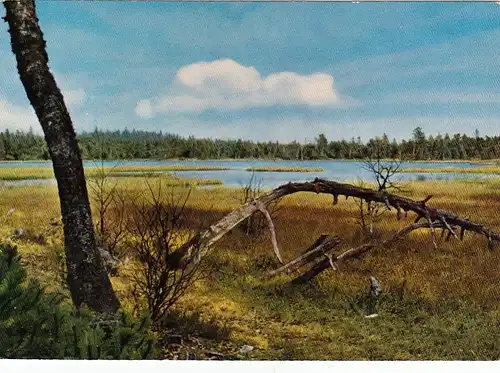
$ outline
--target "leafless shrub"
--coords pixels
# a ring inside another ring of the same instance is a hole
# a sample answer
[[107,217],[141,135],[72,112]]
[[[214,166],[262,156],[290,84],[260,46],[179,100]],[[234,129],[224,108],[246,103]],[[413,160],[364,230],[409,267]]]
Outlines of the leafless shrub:
[[392,190],[401,191],[402,189],[396,180],[394,180],[395,176],[401,172],[401,166],[402,162],[399,160],[392,160],[384,161],[377,157],[376,159],[369,158],[363,161],[362,167],[366,170],[370,172],[373,176],[376,182],[379,191],[388,191]]
[[[369,158],[363,161],[362,166],[363,169],[371,173],[377,185],[378,191],[390,191],[394,190],[399,191],[403,191],[403,187],[394,179],[401,171],[401,166],[402,162],[399,160],[391,160],[383,161],[378,155],[375,159]],[[387,206],[381,203],[360,199],[356,201],[359,211],[359,223],[364,233],[369,235],[369,237],[374,237],[375,233],[375,224],[380,221],[380,219],[384,213],[388,211]],[[364,187],[364,183],[360,181],[357,186]]]
[[126,237],[127,233],[125,229],[126,208],[127,204],[131,197],[117,186],[117,181],[110,178],[110,174],[117,165],[114,166],[108,170],[106,170],[102,161],[100,166],[96,166],[96,173],[93,177],[89,178],[89,186],[91,199],[94,203],[96,220],[96,235],[98,240],[99,246],[113,257],[119,256],[119,252],[118,248],[120,244]]
[[129,276],[133,284],[133,291],[137,298],[145,300],[153,322],[159,322],[166,313],[194,282],[202,277],[206,272],[204,261],[196,262],[194,257],[187,258],[178,265],[174,270],[168,262],[175,260],[176,250],[185,242],[195,235],[192,230],[185,229],[186,225],[184,210],[191,193],[191,188],[182,196],[176,195],[174,187],[168,187],[166,193],[162,188],[160,180],[156,191],[146,179],[148,192],[144,197],[133,200],[126,227],[130,239],[126,241],[128,252],[132,254],[134,267]]

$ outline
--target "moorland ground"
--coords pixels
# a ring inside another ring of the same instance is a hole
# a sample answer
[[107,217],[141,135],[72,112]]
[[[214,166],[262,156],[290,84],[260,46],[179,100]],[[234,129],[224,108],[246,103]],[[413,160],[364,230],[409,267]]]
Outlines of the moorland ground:
[[[342,262],[337,271],[328,269],[310,283],[300,286],[289,286],[290,275],[263,280],[264,273],[278,267],[267,230],[256,236],[248,236],[241,230],[235,229],[213,247],[207,261],[215,265],[207,278],[196,283],[177,303],[170,317],[169,325],[196,333],[210,349],[232,354],[244,343],[256,347],[244,357],[254,359],[373,359],[381,360],[402,359],[500,359],[500,248],[490,251],[484,237],[467,232],[463,241],[438,237],[438,249],[434,248],[428,231],[416,231],[392,246],[375,249],[360,259]],[[50,291],[64,291],[61,278],[62,229],[58,228],[41,241],[32,238],[50,229],[49,222],[60,215],[56,185],[3,186],[0,196],[1,225],[0,236],[6,238],[20,227],[30,233],[15,240],[30,276],[40,279]],[[337,206],[332,206],[331,196],[299,193],[284,198],[274,216],[278,243],[286,262],[296,257],[322,234],[335,234],[344,238],[342,251],[365,241],[358,223],[359,211],[355,201],[341,198]],[[499,232],[500,178],[486,180],[420,181],[406,183],[404,195],[418,200],[432,194],[430,205],[448,210],[482,223]],[[195,230],[203,223],[214,222],[240,204],[242,190],[220,187],[209,189],[194,187],[187,202],[185,230]],[[380,280],[383,291],[378,304],[378,317],[366,319],[370,275]],[[376,231],[385,236],[414,220],[413,214],[398,222],[394,212],[387,212],[376,226]],[[111,282],[125,307],[130,307],[127,280],[121,273],[129,270],[125,263]],[[118,187],[138,192],[145,191],[144,179],[123,177],[116,180]],[[164,357],[171,357],[179,348],[163,342]],[[185,195],[187,188],[179,186],[170,186],[175,195]],[[169,176],[150,178],[152,187]]]

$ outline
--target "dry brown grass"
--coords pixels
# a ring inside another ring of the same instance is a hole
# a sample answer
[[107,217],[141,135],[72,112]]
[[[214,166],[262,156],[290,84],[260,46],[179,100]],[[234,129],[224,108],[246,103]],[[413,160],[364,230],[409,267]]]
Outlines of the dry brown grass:
[[258,172],[323,172],[324,170],[323,168],[319,167],[275,167],[269,166],[271,167],[250,167],[246,169],[247,171]]
[[[375,249],[359,260],[341,263],[338,271],[326,270],[314,283],[304,287],[290,287],[285,283],[291,278],[286,276],[270,280],[262,280],[262,273],[279,266],[273,255],[268,231],[261,238],[251,238],[235,230],[226,236],[213,248],[210,260],[216,263],[218,270],[210,280],[199,282],[178,304],[178,309],[198,311],[208,319],[215,318],[230,331],[230,340],[237,344],[247,343],[259,348],[251,356],[255,358],[350,359],[499,359],[500,344],[500,248],[490,252],[484,238],[467,232],[464,241],[439,239],[439,249],[434,249],[428,232],[415,232],[391,247]],[[353,200],[339,199],[338,206],[332,206],[331,196],[298,193],[283,199],[275,221],[278,242],[285,261],[295,257],[321,234],[337,234],[345,239],[342,250],[363,242],[362,234],[356,224],[357,207]],[[500,179],[476,181],[436,181],[414,182],[407,185],[407,196],[418,199],[434,194],[428,205],[449,210],[500,231],[500,220],[498,213],[500,206]],[[56,188],[52,186],[5,188],[0,195],[0,213],[4,219],[0,232],[4,237],[17,227],[29,227],[40,230],[45,229],[49,220],[59,214]],[[218,219],[238,205],[238,190],[218,188],[213,190],[195,189],[187,206],[187,230]],[[53,237],[54,244],[42,246],[30,243],[20,247],[33,273],[41,277],[53,267],[46,265],[49,253],[61,238]],[[367,279],[372,274],[381,281],[384,292],[380,304],[380,317],[369,321],[363,317],[363,300],[368,288]],[[394,213],[388,212],[377,228],[384,237],[413,220],[411,213],[406,220],[398,221]],[[131,190],[139,190],[144,186],[138,179],[122,179],[121,186]],[[119,276],[112,280],[121,297],[126,297],[126,285]],[[17,209],[11,216],[3,216],[12,207]],[[53,276],[46,276],[46,282],[53,281]]]
[[408,168],[402,169],[402,172],[411,173],[450,173],[473,174],[500,174],[500,167],[493,165],[489,165],[491,166],[466,168],[462,167],[446,167],[424,168]]

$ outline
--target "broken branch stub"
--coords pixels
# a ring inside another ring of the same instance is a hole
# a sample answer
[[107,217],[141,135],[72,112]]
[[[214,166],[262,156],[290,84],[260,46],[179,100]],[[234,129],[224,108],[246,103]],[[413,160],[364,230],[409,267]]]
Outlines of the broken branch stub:
[[331,251],[335,249],[342,241],[341,237],[335,236],[328,236],[322,235],[315,243],[312,247],[308,248],[304,253],[288,263],[275,270],[269,272],[266,276],[271,277],[277,275],[286,271],[290,271],[301,267],[307,264],[312,262],[322,255],[326,256],[331,255]]
[[[354,248],[347,250],[334,259],[326,258],[318,262],[314,266],[291,281],[292,284],[301,284],[310,281],[322,272],[333,265],[336,269],[336,264],[349,259],[356,258],[377,247],[387,247],[411,232],[418,229],[426,228],[430,228],[429,222],[412,224],[403,228],[387,239],[381,242],[375,242],[364,244]],[[441,223],[436,223],[433,225],[437,228],[441,227]]]

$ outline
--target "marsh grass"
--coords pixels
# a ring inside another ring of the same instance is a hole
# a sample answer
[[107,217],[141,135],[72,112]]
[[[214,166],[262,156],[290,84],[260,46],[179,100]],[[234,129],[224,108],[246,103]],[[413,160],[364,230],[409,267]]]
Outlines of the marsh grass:
[[[91,167],[85,167],[85,171],[86,177],[96,177],[102,174],[108,174],[113,177],[127,177],[160,176],[171,175],[167,172],[184,171],[217,171],[226,170],[230,169],[226,167],[212,166],[178,165],[136,166],[131,166],[119,165],[115,167],[106,166],[102,167],[96,165]],[[0,180],[18,180],[41,179],[53,179],[54,175],[52,167],[0,167]]]
[[401,172],[410,173],[450,173],[473,174],[500,174],[500,166],[487,166],[485,167],[473,167],[469,168],[457,167],[447,167],[425,168],[406,168],[401,170]]
[[[264,281],[261,274],[277,267],[268,233],[257,239],[235,230],[215,244],[209,259],[218,269],[211,278],[197,283],[175,306],[174,310],[186,314],[194,313],[205,320],[217,320],[217,325],[224,327],[224,337],[236,345],[249,344],[257,348],[247,355],[251,359],[368,359],[479,360],[500,359],[500,248],[490,252],[484,238],[467,232],[463,241],[438,239],[439,249],[434,249],[428,232],[415,232],[393,246],[374,250],[361,259],[340,263],[338,271],[327,270],[311,283],[301,286],[288,286],[288,275]],[[321,234],[337,234],[344,237],[343,251],[363,241],[356,223],[358,208],[353,200],[340,199],[337,206],[331,206],[331,196],[297,193],[283,198],[275,223],[278,243],[285,261],[291,260]],[[420,200],[433,193],[429,205],[449,210],[500,231],[500,220],[497,215],[500,205],[500,179],[410,182],[406,186],[406,196]],[[56,186],[5,187],[0,195],[0,233],[4,238],[19,226],[42,232],[52,218],[60,216]],[[201,222],[214,221],[238,205],[239,189],[218,188],[210,190],[195,187],[187,204],[187,229],[195,229]],[[42,245],[31,242],[19,242],[19,248],[28,266],[28,273],[56,288],[54,256],[49,254],[62,245],[62,234],[54,234]],[[382,286],[377,318],[366,319],[370,274],[378,278]],[[378,227],[382,235],[387,235],[414,220],[412,213],[403,222],[389,212]],[[144,184],[139,178],[121,178],[118,185],[126,189],[140,191]],[[126,304],[127,281],[121,276],[112,278],[116,291]],[[5,215],[12,206],[16,209],[10,216]],[[184,193],[182,187],[173,193]]]
[[246,169],[246,171],[257,172],[323,172],[324,170],[323,168],[319,167],[250,167]]

